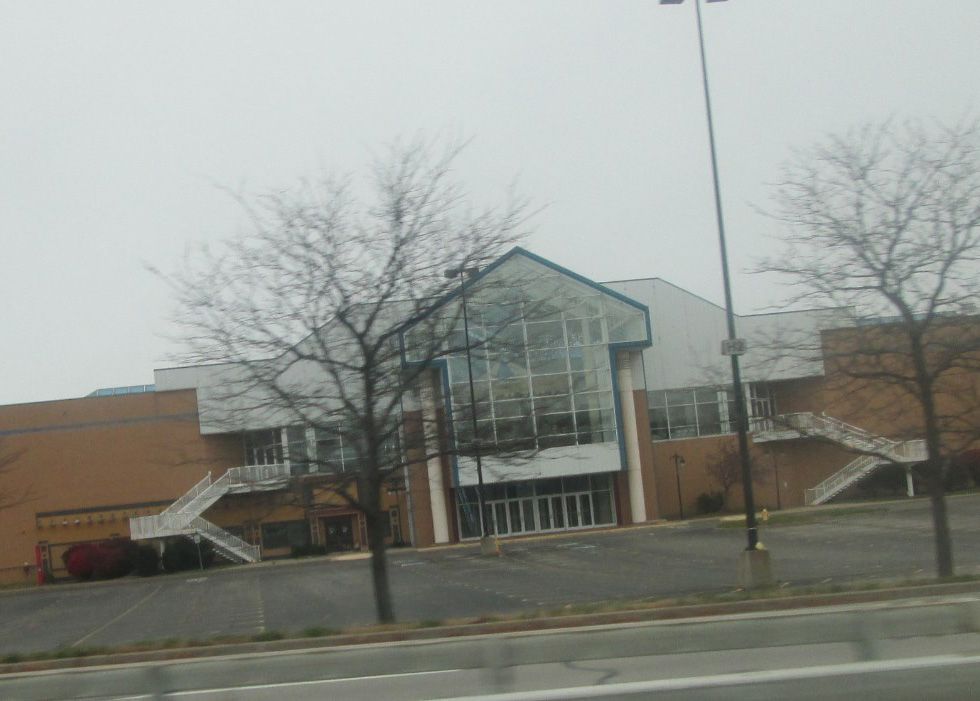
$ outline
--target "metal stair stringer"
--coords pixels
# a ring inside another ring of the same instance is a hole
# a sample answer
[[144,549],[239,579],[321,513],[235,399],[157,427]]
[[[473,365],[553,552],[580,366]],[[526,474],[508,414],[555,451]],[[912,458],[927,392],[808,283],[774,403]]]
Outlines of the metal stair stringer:
[[798,437],[814,436],[824,438],[850,449],[864,453],[814,487],[805,490],[804,500],[807,505],[816,505],[824,503],[872,472],[882,464],[892,463],[911,464],[925,461],[927,457],[924,440],[897,441],[873,434],[831,416],[803,412],[775,417],[758,422],[754,440],[760,442]]
[[230,468],[216,480],[212,480],[210,472],[165,510],[157,515],[130,518],[130,531],[132,540],[139,540],[170,537],[180,535],[198,535],[210,541],[220,553],[229,559],[240,562],[256,562],[261,559],[259,546],[252,545],[205,519],[201,515],[224,495],[233,492],[265,491],[282,488],[289,479],[288,464],[246,466]]

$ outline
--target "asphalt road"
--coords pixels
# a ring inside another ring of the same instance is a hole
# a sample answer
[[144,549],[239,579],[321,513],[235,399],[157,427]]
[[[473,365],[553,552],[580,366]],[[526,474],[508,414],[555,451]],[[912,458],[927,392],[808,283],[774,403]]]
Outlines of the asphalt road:
[[[374,612],[368,561],[319,560],[267,563],[187,574],[82,585],[58,586],[0,594],[0,654],[46,650],[71,646],[99,646],[165,639],[196,639],[273,631],[297,632],[312,627],[335,629],[373,622]],[[541,609],[551,610],[578,603],[730,590],[734,588],[735,558],[744,545],[744,533],[709,521],[503,542],[503,557],[481,557],[475,545],[416,551],[392,551],[390,565],[396,612],[402,620],[430,621]],[[874,512],[837,517],[818,523],[762,528],[761,539],[772,552],[776,578],[796,585],[871,577],[909,577],[932,573],[934,566],[929,504],[923,499],[878,506]],[[949,499],[957,572],[980,572],[980,494]]]
[[202,701],[267,701],[333,698],[369,701],[381,698],[411,701],[440,698],[473,701],[540,701],[566,699],[854,699],[972,699],[980,678],[980,598],[972,595],[699,619],[600,626],[588,628],[252,654],[0,676],[0,697],[8,701],[195,699]]

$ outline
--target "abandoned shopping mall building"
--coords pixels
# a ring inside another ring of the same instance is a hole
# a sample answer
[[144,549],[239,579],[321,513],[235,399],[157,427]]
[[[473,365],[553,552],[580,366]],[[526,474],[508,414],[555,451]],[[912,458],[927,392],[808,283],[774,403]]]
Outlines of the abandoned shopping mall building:
[[[448,351],[404,393],[404,427],[426,425],[438,428],[393,447],[407,458],[383,494],[389,543],[423,547],[480,537],[473,453],[455,448],[472,438],[471,372],[480,434],[488,444],[515,441],[531,451],[520,461],[485,454],[482,464],[488,529],[499,537],[633,524],[696,514],[699,496],[722,490],[715,466],[734,445],[735,417],[727,358],[719,353],[726,331],[724,309],[658,278],[596,283],[518,247],[472,278],[468,338],[485,339],[478,352]],[[59,576],[62,552],[71,544],[120,536],[152,540],[179,534],[199,534],[229,558],[245,563],[320,546],[329,550],[366,548],[367,534],[363,517],[331,489],[309,489],[311,480],[357,472],[359,458],[350,433],[280,423],[267,411],[245,411],[220,387],[226,375],[213,365],[156,369],[152,385],[99,390],[86,397],[0,407],[0,451],[16,458],[0,476],[4,494],[26,496],[1,511],[0,581],[32,580],[38,563]],[[801,352],[764,353],[774,339],[796,337],[822,348],[851,332],[845,316],[832,309],[740,316],[738,326],[750,349],[743,357],[744,392],[749,411],[756,503],[771,509],[822,502],[846,490],[881,463],[911,464],[924,458],[922,442],[916,439],[913,406],[907,427],[873,410],[874,401],[843,395],[834,388],[835,365],[816,355]],[[534,311],[511,305],[507,353],[495,346],[493,302],[480,299],[481,287],[511,279],[533,280]],[[885,440],[877,457],[854,456],[864,441]],[[740,505],[739,485],[729,488],[729,507]],[[402,343],[403,362],[412,363],[412,343]]]

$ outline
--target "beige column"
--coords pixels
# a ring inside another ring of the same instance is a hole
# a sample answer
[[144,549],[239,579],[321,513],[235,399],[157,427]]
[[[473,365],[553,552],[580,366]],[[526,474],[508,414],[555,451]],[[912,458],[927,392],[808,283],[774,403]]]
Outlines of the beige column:
[[449,530],[441,459],[438,453],[438,443],[435,401],[433,388],[427,382],[421,389],[420,398],[426,454],[429,456],[426,462],[433,527],[434,543],[449,543]]
[[618,379],[623,437],[625,446],[630,504],[633,523],[644,523],[647,519],[642,474],[638,431],[633,391],[634,383],[632,369],[631,354],[627,352],[618,353]]

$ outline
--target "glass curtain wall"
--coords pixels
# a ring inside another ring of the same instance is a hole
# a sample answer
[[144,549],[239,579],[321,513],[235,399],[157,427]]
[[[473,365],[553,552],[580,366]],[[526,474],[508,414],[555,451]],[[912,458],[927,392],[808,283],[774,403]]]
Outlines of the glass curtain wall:
[[[651,436],[655,440],[676,439],[730,433],[735,432],[734,399],[731,389],[715,387],[702,387],[671,390],[649,391],[649,409]],[[746,384],[746,396],[751,420],[773,416],[773,403],[769,387],[763,383]]]
[[649,392],[649,409],[651,436],[655,440],[675,439],[729,433],[735,430],[733,420],[734,398],[731,390],[717,387],[705,387],[663,391],[659,390]]
[[[345,473],[358,470],[362,462],[355,432],[337,427],[310,427],[295,425],[286,428],[247,432],[244,436],[246,465],[289,464],[291,474],[297,475],[311,473]],[[396,460],[399,453],[397,436],[382,447],[383,460]],[[285,433],[285,445],[282,439]]]
[[[564,299],[560,304],[550,302],[501,305],[473,304],[469,327],[478,437],[485,452],[542,449],[613,441],[617,440],[608,345],[623,324],[604,310],[601,294]],[[457,446],[462,454],[472,453],[473,433],[465,334],[462,324],[451,335],[449,360],[449,375]]]
[[[502,536],[545,531],[556,531],[616,524],[611,475],[599,474],[490,485],[486,489],[486,521],[489,534]],[[463,487],[456,491],[461,539],[479,538],[478,499],[475,487]]]

